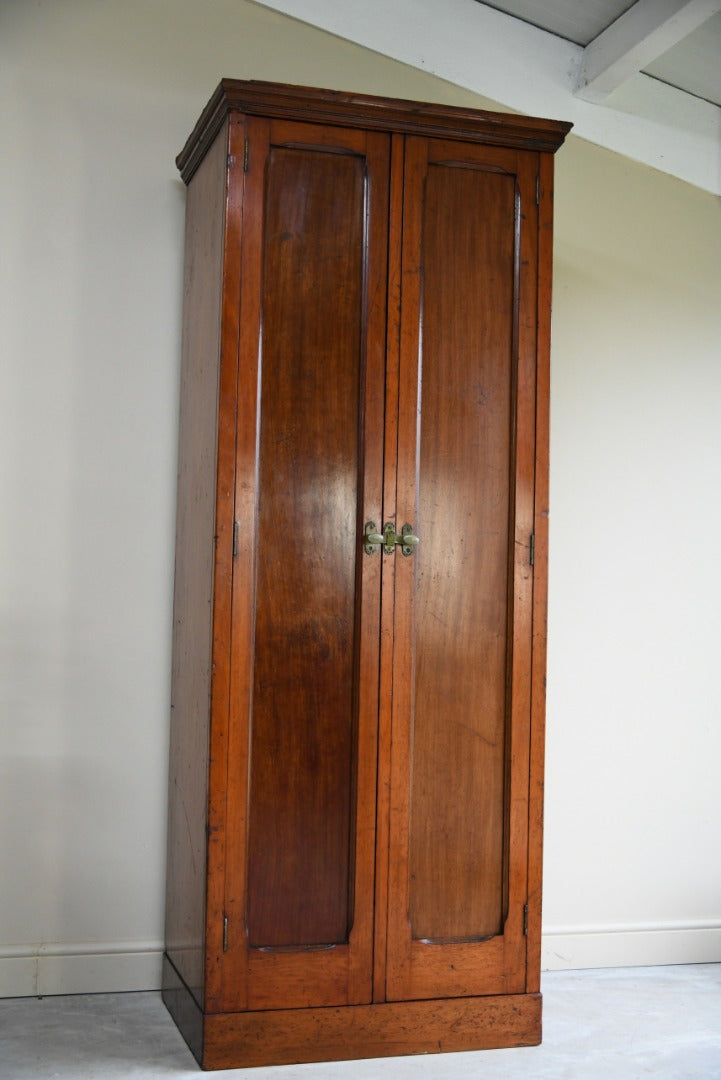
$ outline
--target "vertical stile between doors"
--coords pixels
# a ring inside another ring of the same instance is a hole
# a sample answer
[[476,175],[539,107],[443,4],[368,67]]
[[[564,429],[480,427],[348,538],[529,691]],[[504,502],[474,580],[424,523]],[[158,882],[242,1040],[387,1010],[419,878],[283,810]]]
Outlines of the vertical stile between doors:
[[[374,972],[373,1001],[386,1001],[387,914],[389,903],[389,841],[391,736],[394,638],[395,556],[386,556],[381,550],[376,557],[380,560],[382,575],[378,731],[378,771],[376,813],[375,914],[373,968]],[[403,178],[405,137],[395,133],[391,138],[389,209],[386,364],[383,491],[381,528],[387,522],[396,522],[399,370],[401,319],[401,259],[403,208]]]

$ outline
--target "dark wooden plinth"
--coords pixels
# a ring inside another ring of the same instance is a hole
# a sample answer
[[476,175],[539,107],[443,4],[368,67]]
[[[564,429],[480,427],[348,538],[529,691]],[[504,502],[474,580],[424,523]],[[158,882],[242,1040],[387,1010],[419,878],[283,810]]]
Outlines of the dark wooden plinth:
[[228,1014],[204,1014],[167,959],[164,965],[163,1000],[203,1069],[226,1069],[418,1054],[452,1052],[535,1045],[541,1042],[541,994],[529,994],[389,1003],[331,1008],[282,1010]]

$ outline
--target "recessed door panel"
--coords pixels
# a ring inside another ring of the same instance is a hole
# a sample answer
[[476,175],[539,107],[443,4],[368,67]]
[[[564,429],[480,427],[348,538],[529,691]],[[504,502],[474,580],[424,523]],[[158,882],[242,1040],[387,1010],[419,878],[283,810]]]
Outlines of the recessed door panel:
[[353,778],[357,547],[354,543],[360,466],[359,411],[363,301],[364,163],[361,157],[281,147],[271,149],[267,167],[262,308],[263,327],[260,423],[254,689],[251,748],[248,901],[248,931],[251,946],[327,945],[346,942],[350,925],[351,805]]
[[[533,393],[535,275],[531,257],[535,248],[532,168],[516,153],[409,138],[406,150],[398,472],[398,524],[412,523],[421,543],[396,569],[391,834],[391,874],[394,890],[389,909],[388,997],[421,997],[500,992],[524,988],[523,908],[525,900],[531,573],[527,550],[532,529]],[[531,307],[531,318],[519,325],[521,294]]]
[[[411,797],[410,912],[413,938],[433,940],[481,939],[501,932],[503,922],[508,629],[509,508],[512,422],[515,181],[511,175],[436,164],[428,169],[423,220],[423,341],[420,402],[421,415],[417,530],[424,538],[415,556],[415,633],[414,736]],[[482,205],[484,214],[468,211]]]

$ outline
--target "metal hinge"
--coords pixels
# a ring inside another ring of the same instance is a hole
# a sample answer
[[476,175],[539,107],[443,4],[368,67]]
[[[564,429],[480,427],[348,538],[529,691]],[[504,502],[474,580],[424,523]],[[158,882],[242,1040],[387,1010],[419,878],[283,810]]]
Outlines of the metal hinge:
[[248,172],[249,164],[249,141],[246,137],[244,144],[244,149],[243,170],[246,174]]
[[223,919],[223,953],[227,952],[228,944],[228,918],[226,914]]
[[536,205],[539,206],[540,204],[540,173],[536,178]]
[[238,542],[239,524],[236,519],[233,524],[233,557],[237,556],[238,552]]
[[528,906],[529,905],[525,904],[523,910],[523,933],[526,937],[528,933]]
[[533,532],[530,536],[529,545],[529,563],[532,568],[535,564],[535,535]]

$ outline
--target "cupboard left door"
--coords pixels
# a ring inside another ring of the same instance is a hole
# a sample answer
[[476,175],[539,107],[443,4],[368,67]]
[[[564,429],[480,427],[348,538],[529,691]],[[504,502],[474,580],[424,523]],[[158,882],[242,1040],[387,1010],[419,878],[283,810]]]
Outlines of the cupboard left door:
[[236,546],[233,564],[227,783],[223,836],[224,876],[215,952],[208,967],[219,975],[210,1010],[269,1009],[361,1003],[371,1001],[380,599],[380,552],[365,553],[363,539],[366,523],[381,525],[389,140],[386,135],[254,117],[244,120],[245,164],[236,166],[243,189],[235,496]]

